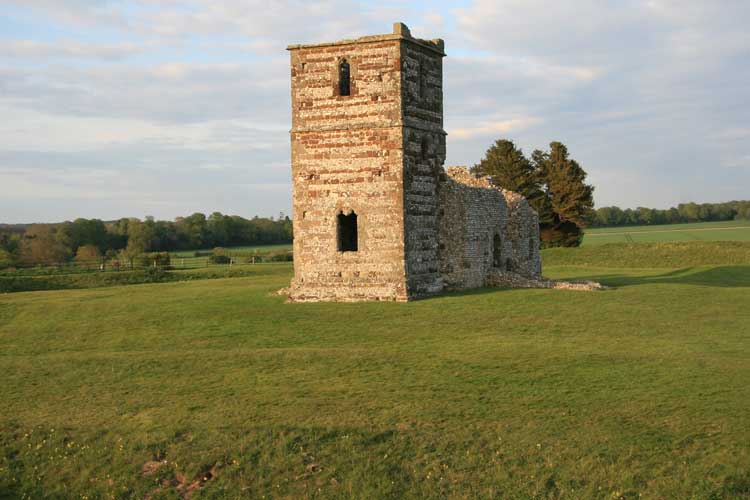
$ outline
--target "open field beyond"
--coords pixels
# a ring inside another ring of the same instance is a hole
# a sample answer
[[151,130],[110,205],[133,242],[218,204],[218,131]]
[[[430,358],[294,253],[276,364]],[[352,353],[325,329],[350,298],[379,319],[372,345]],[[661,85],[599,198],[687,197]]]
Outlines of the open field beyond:
[[0,392],[0,497],[176,498],[190,490],[193,498],[696,498],[741,498],[750,496],[750,261],[747,244],[734,244],[725,252],[700,244],[674,246],[671,258],[659,268],[660,246],[619,246],[586,249],[545,252],[545,274],[558,278],[592,278],[617,287],[600,293],[545,290],[478,290],[409,303],[287,304],[271,292],[289,283],[290,264],[258,265],[241,277],[181,282],[0,295],[0,368],[5,377]]
[[[224,250],[230,255],[235,253],[242,254],[256,253],[263,254],[271,252],[291,250],[292,246],[291,243],[283,243],[279,244],[260,245],[250,246],[239,246],[229,247]],[[213,251],[213,247],[206,249],[184,250],[170,252],[172,257],[183,258],[192,257],[197,254],[209,254]]]
[[731,221],[646,226],[628,226],[586,229],[583,246],[601,245],[611,243],[644,243],[690,241],[750,241],[750,221],[746,220]]

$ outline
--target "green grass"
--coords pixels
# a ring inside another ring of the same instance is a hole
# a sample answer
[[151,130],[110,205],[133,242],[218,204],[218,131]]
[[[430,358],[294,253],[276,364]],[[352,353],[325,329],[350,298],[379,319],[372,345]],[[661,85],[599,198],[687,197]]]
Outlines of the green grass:
[[[249,253],[251,252],[266,253],[284,250],[291,250],[292,246],[289,242],[288,244],[279,244],[263,245],[247,246],[225,247],[229,254],[236,253]],[[201,249],[185,250],[170,252],[172,257],[193,257],[197,251],[198,252],[209,254],[212,252],[213,248],[206,249]]]
[[[288,283],[292,266],[281,263],[256,276],[105,288],[0,295],[0,367],[4,376],[0,397],[0,497],[176,498],[180,486],[198,480],[195,498],[750,498],[750,260],[681,267],[652,266],[653,254],[644,246],[644,270],[612,260],[582,265],[572,249],[567,259],[545,252],[546,274],[559,278],[595,278],[618,288],[601,292],[546,290],[479,290],[410,303],[288,304],[271,292]],[[143,475],[142,466],[151,460],[166,461],[154,475]]]
[[587,229],[584,238],[583,247],[614,243],[645,243],[691,241],[750,241],[750,221],[744,220],[731,221],[647,226],[630,226]]
[[150,283],[181,281],[234,277],[257,276],[272,272],[277,263],[265,263],[254,265],[250,264],[229,266],[225,265],[212,265],[208,267],[179,269],[168,271],[147,269],[127,271],[95,272],[42,275],[32,275],[16,274],[0,275],[0,293],[51,290],[80,289]]
[[639,243],[635,244],[615,243],[599,246],[585,246],[578,248],[551,248],[542,251],[544,267],[561,265],[576,266],[590,266],[607,267],[614,266],[630,268],[676,268],[692,266],[730,264],[750,264],[750,242],[669,242],[667,243]]

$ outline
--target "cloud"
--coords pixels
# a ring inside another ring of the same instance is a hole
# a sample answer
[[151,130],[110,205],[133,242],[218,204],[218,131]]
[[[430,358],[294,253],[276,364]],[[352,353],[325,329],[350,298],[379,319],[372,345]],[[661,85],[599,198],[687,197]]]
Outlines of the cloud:
[[32,171],[26,168],[9,167],[5,163],[0,172],[0,183],[3,187],[3,195],[0,199],[0,212],[13,216],[5,220],[32,222],[51,222],[86,217],[108,220],[124,217],[143,217],[147,215],[168,218],[200,211],[206,213],[216,211],[247,216],[260,215],[278,215],[279,211],[289,211],[286,207],[291,205],[291,186],[289,182],[275,182],[260,178],[254,181],[251,177],[241,178],[236,172],[218,176],[222,181],[216,182],[218,171],[202,176],[173,172],[171,180],[167,175],[155,176],[143,171],[82,169],[69,170],[55,166]]
[[744,127],[736,127],[729,129],[721,130],[714,134],[714,138],[721,140],[749,139],[750,139],[750,128]]
[[260,123],[288,123],[288,72],[286,60],[240,63],[192,63],[167,61],[147,66],[130,66],[111,64],[88,67],[74,67],[63,65],[52,65],[41,73],[36,68],[10,67],[0,68],[0,88],[4,100],[26,108],[49,114],[65,116],[104,117],[127,119],[142,119],[157,122],[186,123],[222,119],[253,118]]
[[746,154],[741,156],[736,157],[727,159],[722,162],[722,166],[730,168],[735,168],[750,169],[750,155]]
[[0,42],[0,57],[43,59],[62,57],[73,58],[93,58],[111,61],[144,52],[145,47],[130,43],[108,44],[83,44],[70,40],[60,40],[52,43],[29,40],[16,40]]
[[128,216],[154,215],[158,217],[169,218],[197,211],[210,212],[216,211],[244,215],[274,215],[291,207],[291,186],[289,166],[279,154],[287,148],[258,149],[249,141],[240,143],[229,138],[229,144],[219,130],[209,129],[199,134],[201,140],[182,142],[184,135],[180,134],[176,139],[155,137],[62,150],[0,150],[0,184],[4,193],[0,200],[0,212],[14,216],[8,220],[51,221],[83,216],[110,219]]
[[54,219],[60,217],[138,215],[138,210],[167,218],[194,210],[224,209],[245,215],[270,214],[289,208],[289,128],[290,122],[288,44],[327,41],[389,31],[392,21],[405,20],[416,36],[445,39],[448,56],[444,61],[444,112],[448,137],[447,164],[475,164],[492,141],[503,136],[514,140],[527,152],[561,139],[591,175],[598,204],[667,206],[681,201],[747,197],[743,190],[750,182],[746,153],[750,68],[750,33],[743,24],[750,16],[748,2],[628,0],[622,2],[514,0],[474,0],[456,9],[453,3],[434,1],[427,12],[421,4],[284,0],[277,2],[218,0],[9,0],[3,6],[9,29],[0,39],[0,115],[8,118],[0,122],[0,211],[6,220]]
[[65,24],[79,28],[98,28],[104,26],[127,28],[129,23],[125,12],[126,4],[120,2],[107,0],[5,0],[6,15],[16,15],[23,18],[25,14],[32,14],[26,16],[38,22],[42,20]]
[[448,131],[448,135],[463,139],[472,138],[478,136],[484,136],[497,137],[522,130],[539,122],[539,118],[527,117],[522,117],[499,121],[486,122],[474,127],[452,129]]
[[[520,116],[540,117],[541,121],[530,126],[504,132],[527,150],[544,147],[552,140],[562,140],[590,173],[590,180],[598,186],[595,197],[598,204],[667,206],[682,201],[707,199],[712,192],[738,198],[746,195],[737,186],[738,181],[750,182],[750,177],[732,178],[722,175],[705,176],[705,172],[725,164],[742,165],[743,131],[747,128],[745,105],[750,95],[746,82],[750,77],[750,34],[739,20],[750,18],[750,5],[745,2],[659,1],[600,2],[592,0],[549,2],[539,0],[477,1],[455,10],[460,46],[480,51],[475,55],[446,61],[446,122],[450,128],[471,129],[474,123],[485,123]],[[450,163],[473,163],[489,143],[481,134],[470,134],[466,137],[448,136],[448,154]],[[644,185],[649,189],[618,189],[626,177],[629,186]]]

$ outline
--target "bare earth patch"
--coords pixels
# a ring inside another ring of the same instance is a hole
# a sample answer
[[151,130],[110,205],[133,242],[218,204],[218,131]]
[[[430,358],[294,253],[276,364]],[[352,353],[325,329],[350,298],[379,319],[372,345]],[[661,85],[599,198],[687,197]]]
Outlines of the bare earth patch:
[[[177,471],[174,472],[171,478],[166,478],[153,490],[144,498],[148,500],[159,493],[166,490],[173,488],[178,492],[180,498],[189,500],[194,492],[204,487],[206,483],[213,479],[216,475],[218,464],[205,464],[190,482],[183,474]],[[160,469],[169,463],[165,460],[161,461],[148,461],[142,466],[141,475],[145,477],[151,476],[157,473]]]

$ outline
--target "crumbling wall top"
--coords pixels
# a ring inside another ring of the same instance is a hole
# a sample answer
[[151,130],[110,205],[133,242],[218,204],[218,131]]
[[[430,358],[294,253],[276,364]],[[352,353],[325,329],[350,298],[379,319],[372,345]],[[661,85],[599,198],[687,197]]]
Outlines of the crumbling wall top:
[[441,56],[445,56],[444,45],[444,41],[441,39],[426,40],[412,37],[409,28],[404,23],[396,22],[393,26],[393,33],[388,34],[364,36],[354,39],[346,39],[333,42],[329,42],[313,44],[293,44],[287,46],[287,50],[291,51],[300,49],[317,48],[332,46],[370,43],[394,40],[406,40],[421,46],[436,53]]
[[497,189],[495,186],[491,184],[489,177],[476,175],[470,172],[468,168],[459,166],[446,167],[446,174],[455,181],[461,184],[473,187],[477,187]]
[[467,186],[492,189],[501,192],[508,204],[516,204],[527,200],[519,193],[493,185],[489,176],[482,176],[471,173],[468,168],[459,166],[446,167],[446,174],[456,182]]

